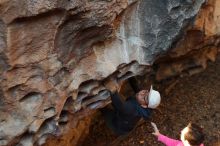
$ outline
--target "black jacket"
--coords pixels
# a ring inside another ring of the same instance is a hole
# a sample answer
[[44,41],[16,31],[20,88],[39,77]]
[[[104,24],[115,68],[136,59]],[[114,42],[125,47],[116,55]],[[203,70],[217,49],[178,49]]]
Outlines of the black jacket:
[[125,102],[122,102],[120,98],[120,96],[117,91],[116,93],[112,94],[111,95],[112,105],[114,106],[115,110],[115,114],[113,120],[113,124],[118,134],[125,134],[132,130],[135,126],[138,121],[143,117],[144,119],[148,119],[151,113],[151,109],[141,107],[134,97],[132,97],[128,98]]

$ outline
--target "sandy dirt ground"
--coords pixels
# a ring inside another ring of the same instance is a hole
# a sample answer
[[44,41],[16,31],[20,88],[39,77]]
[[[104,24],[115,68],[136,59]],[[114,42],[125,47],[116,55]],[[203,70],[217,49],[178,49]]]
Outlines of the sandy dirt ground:
[[139,122],[139,124],[132,132],[125,136],[121,137],[117,137],[106,127],[103,119],[99,113],[96,119],[90,129],[90,134],[85,140],[83,146],[164,146],[151,134],[153,130],[149,122],[152,121],[156,123],[161,133],[170,137],[177,139],[179,139],[180,135],[180,131],[191,121],[203,127],[206,137],[204,142],[205,146],[220,146],[220,55],[215,63],[209,63],[208,68],[203,72],[189,77],[179,78],[177,80],[163,83],[156,87],[159,89],[163,88],[167,91],[162,93],[162,102],[158,110],[155,110],[154,112],[150,121],[146,121]]

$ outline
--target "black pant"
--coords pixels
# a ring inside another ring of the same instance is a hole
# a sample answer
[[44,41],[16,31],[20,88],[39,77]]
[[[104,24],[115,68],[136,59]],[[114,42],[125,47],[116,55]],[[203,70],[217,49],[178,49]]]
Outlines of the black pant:
[[122,135],[123,134],[119,131],[117,129],[115,126],[113,121],[115,116],[116,116],[116,112],[114,110],[107,107],[106,107],[102,109],[101,108],[101,112],[104,118],[106,124],[108,128],[110,128],[114,133],[114,134],[118,135]]

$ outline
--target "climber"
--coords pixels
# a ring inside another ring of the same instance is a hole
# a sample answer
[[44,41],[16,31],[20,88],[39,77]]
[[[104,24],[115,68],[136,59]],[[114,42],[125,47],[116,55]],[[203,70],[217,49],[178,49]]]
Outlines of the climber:
[[[151,85],[150,91],[146,90],[142,90],[136,93],[135,97],[131,97],[127,98],[125,102],[122,102],[121,98],[117,90],[118,89],[112,88],[113,86],[105,87],[111,91],[111,96],[112,104],[114,109],[106,108],[105,108],[101,110],[106,122],[107,126],[117,135],[124,135],[130,132],[135,126],[140,119],[143,118],[146,120],[149,119],[150,116],[153,108],[154,110],[160,103],[161,98],[160,97],[160,93],[157,91],[152,89]],[[136,89],[132,89],[136,91],[137,91],[137,87]]]
[[159,141],[163,143],[167,146],[205,146],[201,143],[204,141],[204,135],[201,128],[197,125],[193,123],[189,123],[181,132],[181,141],[179,140],[172,139],[161,134],[158,129],[155,123],[151,122],[152,127],[153,125],[154,130],[153,135],[157,136],[158,140]]

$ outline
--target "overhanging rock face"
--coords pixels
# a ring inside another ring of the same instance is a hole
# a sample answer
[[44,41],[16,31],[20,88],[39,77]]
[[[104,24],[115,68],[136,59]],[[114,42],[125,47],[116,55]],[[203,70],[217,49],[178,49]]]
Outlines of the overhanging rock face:
[[[205,0],[144,0],[140,1],[136,0],[122,0],[118,1],[114,0],[44,0],[2,0],[0,4],[0,94],[0,145],[14,145],[18,144],[26,146],[37,145],[49,145],[48,140],[52,141],[50,144],[56,143],[56,145],[76,145],[86,130],[86,126],[89,125],[90,120],[85,117],[95,109],[102,107],[109,103],[109,95],[106,89],[107,85],[117,86],[111,82],[115,80],[122,81],[132,76],[139,75],[150,71],[150,66],[162,55],[166,54],[181,38],[184,43],[183,36],[188,28],[195,22],[195,18]],[[215,33],[209,34],[209,36],[216,36],[220,29],[219,25],[216,24]],[[164,69],[163,61],[157,61],[160,67],[158,72]],[[213,39],[212,46],[218,46],[217,40]],[[219,13],[214,11],[209,12],[215,15],[219,15]],[[84,122],[78,123],[81,118],[84,118]],[[159,75],[159,79],[166,78]],[[52,139],[58,139],[59,136],[59,142]],[[212,22],[219,22],[218,19]]]

